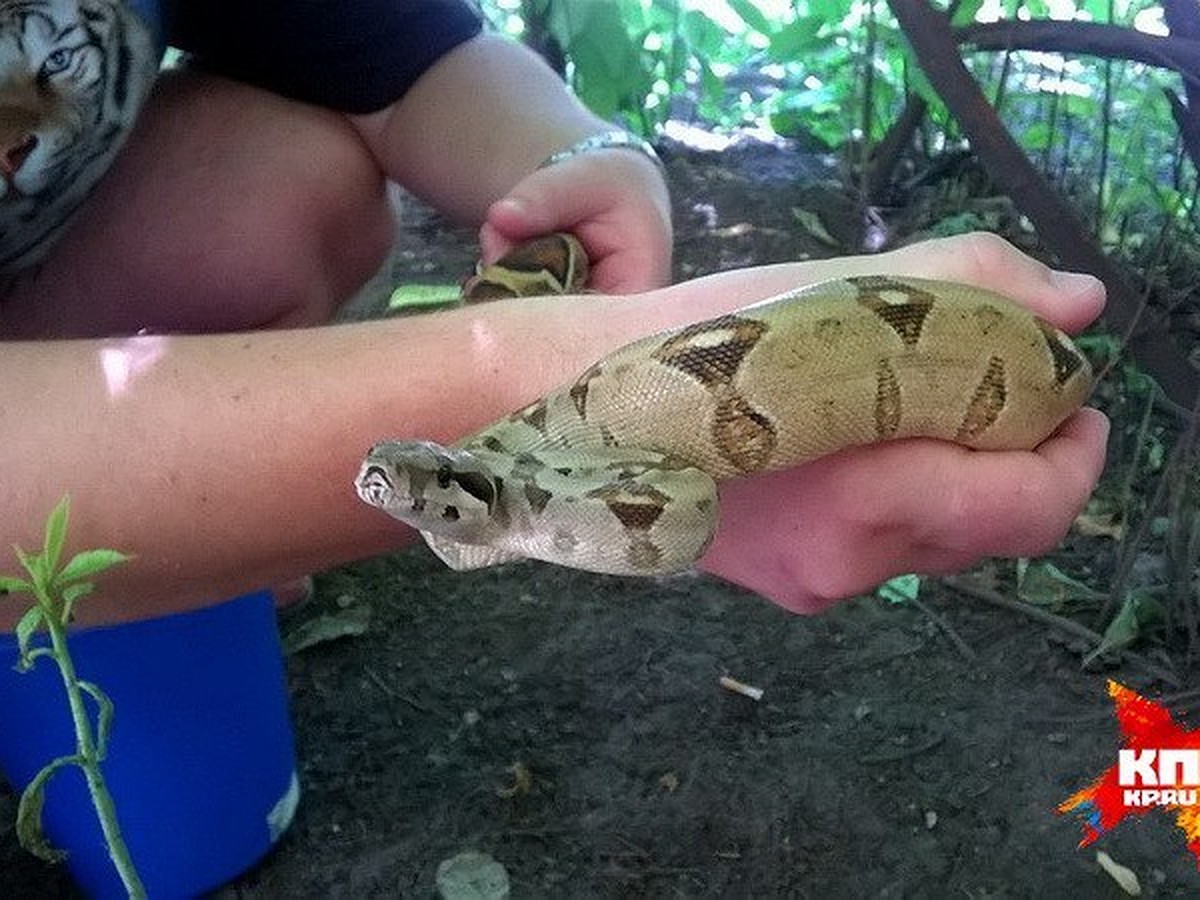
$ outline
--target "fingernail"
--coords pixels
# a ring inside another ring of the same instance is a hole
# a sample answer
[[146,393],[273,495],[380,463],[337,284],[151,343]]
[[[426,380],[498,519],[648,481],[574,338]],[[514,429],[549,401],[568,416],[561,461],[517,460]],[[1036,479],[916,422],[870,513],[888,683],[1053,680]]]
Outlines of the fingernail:
[[524,215],[527,211],[527,205],[525,201],[517,197],[508,197],[502,199],[496,203],[496,207],[502,209],[511,214],[518,215]]
[[1072,296],[1078,296],[1103,292],[1104,288],[1103,283],[1096,277],[1087,273],[1051,270],[1051,281],[1057,290]]

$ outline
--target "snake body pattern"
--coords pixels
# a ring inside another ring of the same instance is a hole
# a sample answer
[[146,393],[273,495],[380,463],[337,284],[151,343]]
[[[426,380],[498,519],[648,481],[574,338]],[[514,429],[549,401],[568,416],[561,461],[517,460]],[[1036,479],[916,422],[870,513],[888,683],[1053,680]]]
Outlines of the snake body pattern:
[[368,451],[355,484],[360,498],[420,530],[429,546],[452,568],[466,570],[526,557],[592,571],[655,576],[687,568],[703,554],[717,526],[717,481],[796,465],[852,446],[916,436],[943,439],[981,450],[1033,448],[1050,434],[1089,394],[1093,378],[1087,360],[1064,333],[1006,298],[975,287],[910,277],[873,275],[842,278],[791,291],[742,310],[644,338],[612,352],[570,382],[449,447],[422,441],[384,441]]

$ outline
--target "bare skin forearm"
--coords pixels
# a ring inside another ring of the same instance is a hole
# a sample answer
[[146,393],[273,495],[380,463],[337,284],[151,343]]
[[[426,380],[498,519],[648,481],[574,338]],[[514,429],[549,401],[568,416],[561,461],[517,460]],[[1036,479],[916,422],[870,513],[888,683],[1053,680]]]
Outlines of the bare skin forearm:
[[[537,56],[518,43],[486,33],[450,52],[425,73],[397,105],[374,115],[351,117],[386,173],[440,210],[463,221],[481,222],[488,207],[552,153],[610,125],[587,111],[568,91],[556,74]],[[451,135],[448,140],[430,141],[430,134]]]
[[[109,546],[136,555],[136,560],[103,576],[103,592],[80,607],[82,621],[112,621],[174,611],[393,548],[412,536],[403,527],[359,503],[351,483],[366,447],[387,436],[451,441],[535,398],[619,345],[654,330],[713,315],[827,273],[824,268],[799,264],[720,275],[644,295],[618,298],[557,298],[496,303],[421,317],[302,330],[199,337],[153,337],[0,345],[0,498],[0,546],[38,547],[43,517],[65,491],[72,496],[71,548]],[[0,627],[12,627],[18,603],[0,602]]]

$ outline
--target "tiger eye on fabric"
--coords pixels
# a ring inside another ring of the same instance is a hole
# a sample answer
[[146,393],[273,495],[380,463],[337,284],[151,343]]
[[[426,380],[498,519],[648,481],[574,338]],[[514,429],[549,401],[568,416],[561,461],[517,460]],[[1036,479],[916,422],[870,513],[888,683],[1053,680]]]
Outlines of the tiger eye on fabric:
[[160,54],[149,28],[128,2],[17,2],[6,0],[0,3],[0,33],[4,34],[3,76],[0,80],[0,128],[3,132],[4,177],[8,187],[0,207],[0,274],[6,278],[28,269],[46,257],[67,226],[73,212],[104,175],[138,119],[138,113],[156,78]]

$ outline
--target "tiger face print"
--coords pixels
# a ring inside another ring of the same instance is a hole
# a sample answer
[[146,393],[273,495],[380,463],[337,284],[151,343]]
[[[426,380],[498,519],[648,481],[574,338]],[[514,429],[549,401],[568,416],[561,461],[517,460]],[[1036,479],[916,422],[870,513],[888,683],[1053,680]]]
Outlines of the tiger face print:
[[41,260],[84,198],[108,167],[129,132],[158,68],[158,50],[147,26],[119,0],[0,0],[0,274],[11,275]]

